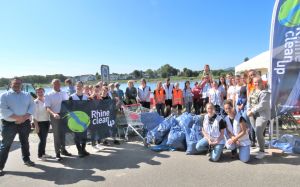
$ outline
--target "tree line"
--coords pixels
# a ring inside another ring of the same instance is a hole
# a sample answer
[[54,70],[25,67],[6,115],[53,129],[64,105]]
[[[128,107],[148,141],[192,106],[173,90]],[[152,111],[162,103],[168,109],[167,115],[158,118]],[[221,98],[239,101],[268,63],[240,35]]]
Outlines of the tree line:
[[[129,78],[137,79],[145,77],[146,74],[148,79],[149,78],[165,78],[173,76],[186,77],[197,77],[202,75],[202,71],[194,71],[185,67],[181,72],[180,70],[175,68],[168,64],[166,64],[157,69],[158,70],[147,69],[146,71],[136,70],[129,74]],[[23,82],[35,84],[49,84],[52,80],[53,79],[58,79],[62,81],[62,82],[69,77],[62,75],[64,74],[57,74],[53,75],[48,75],[44,76],[40,75],[31,75],[19,77],[23,80]],[[224,75],[227,73],[234,73],[234,68],[229,68],[227,69],[211,70],[214,77],[219,77],[220,75]],[[11,79],[5,78],[0,78],[0,87],[4,87],[8,85],[10,80]],[[96,76],[96,80],[100,80],[102,78],[101,77],[98,72],[94,75]]]
[[[63,81],[69,77],[67,77],[61,74],[57,74],[53,75],[48,75],[44,76],[38,75],[31,75],[18,77],[20,78],[24,81],[23,82],[35,84],[48,84],[54,79],[58,79],[62,81]],[[0,87],[5,87],[9,84],[10,80],[9,78],[0,78]]]

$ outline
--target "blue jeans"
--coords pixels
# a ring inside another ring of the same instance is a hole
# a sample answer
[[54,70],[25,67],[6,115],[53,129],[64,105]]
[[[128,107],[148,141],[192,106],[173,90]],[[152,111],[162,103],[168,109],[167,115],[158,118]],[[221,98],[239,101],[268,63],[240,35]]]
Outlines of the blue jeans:
[[4,170],[3,169],[7,160],[10,148],[12,144],[17,133],[19,134],[19,139],[21,144],[22,156],[24,162],[29,161],[30,159],[29,144],[28,140],[31,129],[30,122],[29,120],[28,120],[21,124],[16,124],[13,122],[2,121],[2,141],[0,145],[0,170]]
[[[222,154],[223,150],[224,144],[216,144],[218,145],[214,145],[211,152],[210,157],[211,160],[215,162],[219,160]],[[208,141],[206,138],[202,138],[201,141],[200,139],[196,145],[196,149],[199,153],[203,153],[208,151],[209,150],[209,146]]]

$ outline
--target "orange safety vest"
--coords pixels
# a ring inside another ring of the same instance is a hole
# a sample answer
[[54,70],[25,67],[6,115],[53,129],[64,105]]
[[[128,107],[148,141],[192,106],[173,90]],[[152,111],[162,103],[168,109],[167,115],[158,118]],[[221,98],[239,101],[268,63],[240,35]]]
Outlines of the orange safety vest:
[[162,87],[161,89],[157,89],[155,90],[155,94],[156,104],[160,104],[163,103],[164,105],[165,101],[165,95],[164,90]]
[[183,93],[181,89],[176,90],[178,89],[173,89],[173,102],[172,100],[173,105],[180,105],[184,104],[182,103],[183,97]]

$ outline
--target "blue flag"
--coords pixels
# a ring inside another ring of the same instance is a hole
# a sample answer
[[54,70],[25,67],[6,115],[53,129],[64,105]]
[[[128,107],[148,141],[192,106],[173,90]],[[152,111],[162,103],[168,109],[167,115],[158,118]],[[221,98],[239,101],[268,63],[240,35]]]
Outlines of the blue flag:
[[300,107],[300,0],[276,0],[273,12],[271,31],[271,41],[270,45],[271,57],[271,81],[272,99],[271,97],[272,118],[287,112],[299,111]]

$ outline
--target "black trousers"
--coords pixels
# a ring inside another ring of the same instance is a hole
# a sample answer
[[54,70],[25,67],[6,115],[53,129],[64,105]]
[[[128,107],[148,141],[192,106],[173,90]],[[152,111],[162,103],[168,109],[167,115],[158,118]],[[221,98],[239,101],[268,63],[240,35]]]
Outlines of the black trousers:
[[21,145],[22,157],[24,162],[29,161],[30,159],[29,142],[28,140],[31,129],[31,125],[29,120],[28,120],[21,124],[17,124],[13,122],[9,122],[4,120],[2,120],[2,140],[0,146],[0,170],[4,170],[3,169],[7,160],[10,148],[13,142],[16,135],[17,134],[19,134],[19,138]]
[[50,122],[48,121],[41,121],[43,122],[38,122],[39,128],[38,136],[39,136],[40,141],[38,147],[38,157],[41,157],[46,154],[45,151],[47,139],[48,134],[50,125]]

